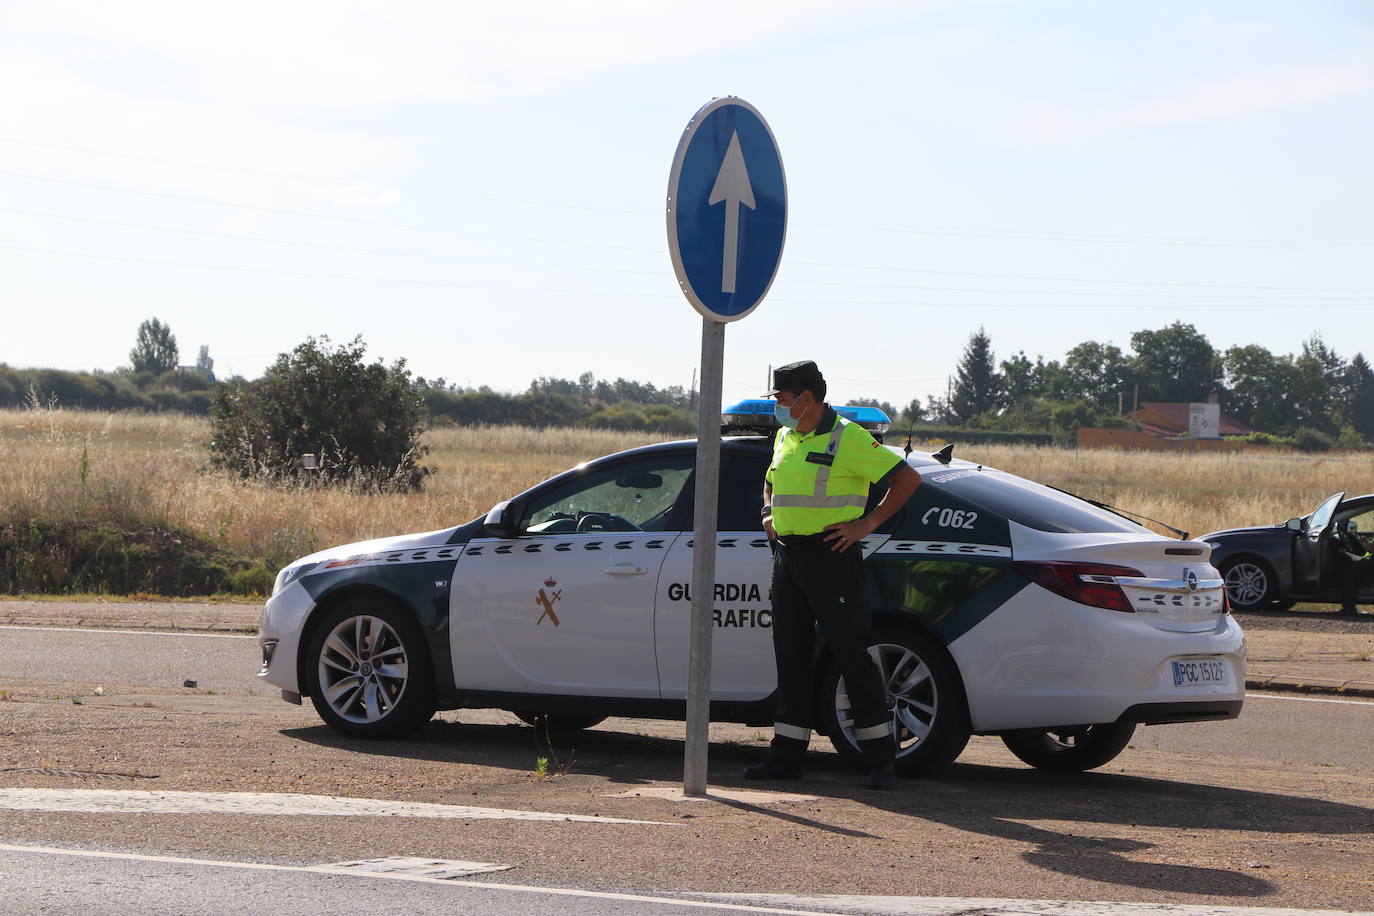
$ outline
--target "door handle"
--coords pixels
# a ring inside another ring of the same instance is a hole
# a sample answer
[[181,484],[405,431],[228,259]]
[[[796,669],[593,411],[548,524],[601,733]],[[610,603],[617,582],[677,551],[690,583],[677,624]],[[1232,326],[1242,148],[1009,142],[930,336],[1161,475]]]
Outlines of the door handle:
[[613,565],[603,570],[604,574],[616,576],[623,576],[642,575],[648,572],[647,568],[641,566],[626,564]]

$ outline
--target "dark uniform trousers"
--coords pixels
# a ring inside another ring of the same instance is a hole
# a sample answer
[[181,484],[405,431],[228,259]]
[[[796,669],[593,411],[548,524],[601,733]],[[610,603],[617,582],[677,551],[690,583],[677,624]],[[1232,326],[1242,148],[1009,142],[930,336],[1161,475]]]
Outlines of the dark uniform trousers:
[[[813,668],[815,627],[818,623],[845,681],[856,731],[891,723],[881,674],[868,653],[872,629],[862,551],[859,545],[837,552],[818,535],[785,536],[775,545],[772,584],[772,633],[778,679],[777,722],[808,731],[813,727]],[[869,766],[892,763],[896,747],[889,730],[887,735],[857,742]],[[807,748],[807,741],[774,734],[772,753],[787,759],[798,759]]]
[[1374,572],[1374,560],[1351,553],[1345,550],[1336,550],[1335,563],[1340,583],[1343,608],[1355,608],[1360,589],[1369,581],[1371,572]]

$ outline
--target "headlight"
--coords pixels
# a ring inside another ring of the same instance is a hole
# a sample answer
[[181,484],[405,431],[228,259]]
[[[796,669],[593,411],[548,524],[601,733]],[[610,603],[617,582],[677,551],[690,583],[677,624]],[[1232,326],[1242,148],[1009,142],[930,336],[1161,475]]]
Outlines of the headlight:
[[272,596],[276,595],[306,572],[312,564],[300,564],[286,567],[279,571],[274,582]]
[[1206,546],[1214,550],[1220,548],[1223,544],[1220,542],[1206,542]]

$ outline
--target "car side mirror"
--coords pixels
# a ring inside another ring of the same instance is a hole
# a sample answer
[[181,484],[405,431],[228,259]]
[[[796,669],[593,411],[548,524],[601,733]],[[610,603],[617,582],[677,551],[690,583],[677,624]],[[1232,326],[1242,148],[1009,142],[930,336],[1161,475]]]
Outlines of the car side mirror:
[[484,521],[484,528],[488,534],[496,537],[505,538],[514,537],[519,533],[516,514],[512,507],[511,502],[507,500],[497,504],[488,513]]
[[1285,523],[1285,527],[1290,530],[1299,531],[1303,529],[1302,518],[1291,518]]

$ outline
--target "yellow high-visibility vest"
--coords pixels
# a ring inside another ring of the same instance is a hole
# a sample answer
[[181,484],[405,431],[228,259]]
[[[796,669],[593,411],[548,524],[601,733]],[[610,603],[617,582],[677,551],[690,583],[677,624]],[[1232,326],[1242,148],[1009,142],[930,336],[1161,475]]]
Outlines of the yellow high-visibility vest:
[[839,416],[828,406],[819,425],[808,435],[784,428],[776,435],[772,459],[766,478],[772,488],[772,517],[775,531],[780,535],[805,535],[818,533],[831,524],[850,521],[863,515],[870,486],[886,477],[902,459],[879,443],[862,427]]

